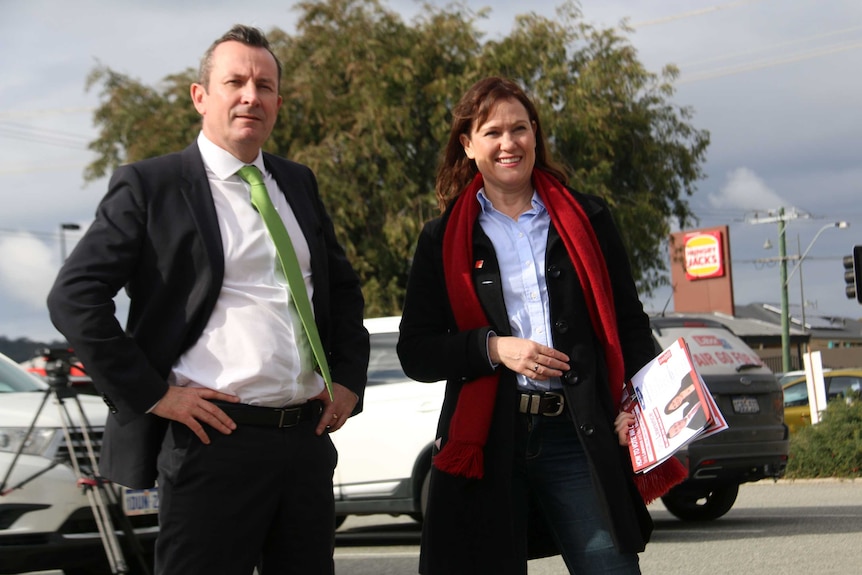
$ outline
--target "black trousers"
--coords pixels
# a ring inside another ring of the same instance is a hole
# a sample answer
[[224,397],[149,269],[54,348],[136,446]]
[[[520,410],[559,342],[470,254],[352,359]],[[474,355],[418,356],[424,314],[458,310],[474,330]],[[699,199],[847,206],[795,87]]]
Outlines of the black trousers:
[[263,575],[332,575],[334,571],[334,503],[332,478],[338,455],[327,433],[317,437],[314,431],[318,421],[312,420],[287,428],[241,425],[229,436],[206,427],[212,444],[205,445],[183,424],[172,422],[159,455],[160,531],[156,544],[155,575],[251,575],[255,566],[262,566]]

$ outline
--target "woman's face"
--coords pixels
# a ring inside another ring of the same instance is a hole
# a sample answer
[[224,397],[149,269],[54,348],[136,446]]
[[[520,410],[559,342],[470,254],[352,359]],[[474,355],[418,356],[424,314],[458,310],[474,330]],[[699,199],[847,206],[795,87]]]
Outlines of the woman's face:
[[510,194],[527,193],[532,194],[531,176],[535,162],[536,141],[535,136],[536,125],[530,120],[527,110],[518,100],[500,100],[492,109],[487,119],[480,125],[472,126],[470,134],[461,136],[461,142],[468,158],[474,160],[483,177],[486,192],[490,194],[501,193]]

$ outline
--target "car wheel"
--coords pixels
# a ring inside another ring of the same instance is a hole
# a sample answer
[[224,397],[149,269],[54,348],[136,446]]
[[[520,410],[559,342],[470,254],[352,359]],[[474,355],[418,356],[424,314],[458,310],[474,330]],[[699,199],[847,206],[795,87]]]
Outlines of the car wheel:
[[428,499],[429,495],[431,471],[429,469],[424,479],[421,491],[420,500],[420,507],[423,519],[426,513]]
[[418,522],[422,522],[426,512],[430,481],[430,468],[426,471],[420,490],[420,496],[419,500],[420,506],[420,512],[410,514],[411,518]]
[[704,492],[694,492],[690,490],[672,489],[668,494],[661,498],[663,503],[669,512],[678,518],[685,521],[708,521],[716,519],[727,513],[732,507],[737,497],[739,487],[736,483],[728,486],[724,486]]

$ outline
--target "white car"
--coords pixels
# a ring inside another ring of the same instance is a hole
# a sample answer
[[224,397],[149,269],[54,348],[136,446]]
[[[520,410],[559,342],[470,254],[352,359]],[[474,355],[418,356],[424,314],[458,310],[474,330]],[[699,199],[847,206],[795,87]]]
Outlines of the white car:
[[[91,427],[91,443],[98,452],[108,410],[100,398],[90,395],[65,396],[63,388],[57,394],[42,380],[30,374],[0,353],[0,573],[7,574],[39,570],[62,569],[66,575],[110,573],[101,537],[97,530],[88,498],[73,470],[64,434],[60,398],[71,419],[70,435],[77,460],[89,471],[92,467],[85,453],[78,400]],[[157,531],[157,515],[142,515],[130,518],[142,543],[152,542]],[[133,559],[126,548],[126,562],[133,568]]]
[[335,505],[338,526],[350,514],[407,514],[420,521],[424,511],[431,460],[431,451],[444,394],[445,382],[422,383],[409,379],[401,368],[396,349],[400,317],[365,319],[365,325],[370,335],[371,351],[363,411],[349,420],[345,426],[331,436],[338,450],[338,463],[334,476]]

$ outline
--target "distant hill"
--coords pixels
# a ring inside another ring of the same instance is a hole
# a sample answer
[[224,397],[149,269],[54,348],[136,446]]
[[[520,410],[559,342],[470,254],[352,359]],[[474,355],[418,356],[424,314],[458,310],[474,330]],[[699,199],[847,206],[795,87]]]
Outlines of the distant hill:
[[56,348],[61,348],[69,346],[67,342],[59,340],[51,342],[39,342],[24,338],[12,340],[0,335],[0,353],[4,354],[16,362],[21,362],[31,358],[38,353],[37,351],[47,347]]

